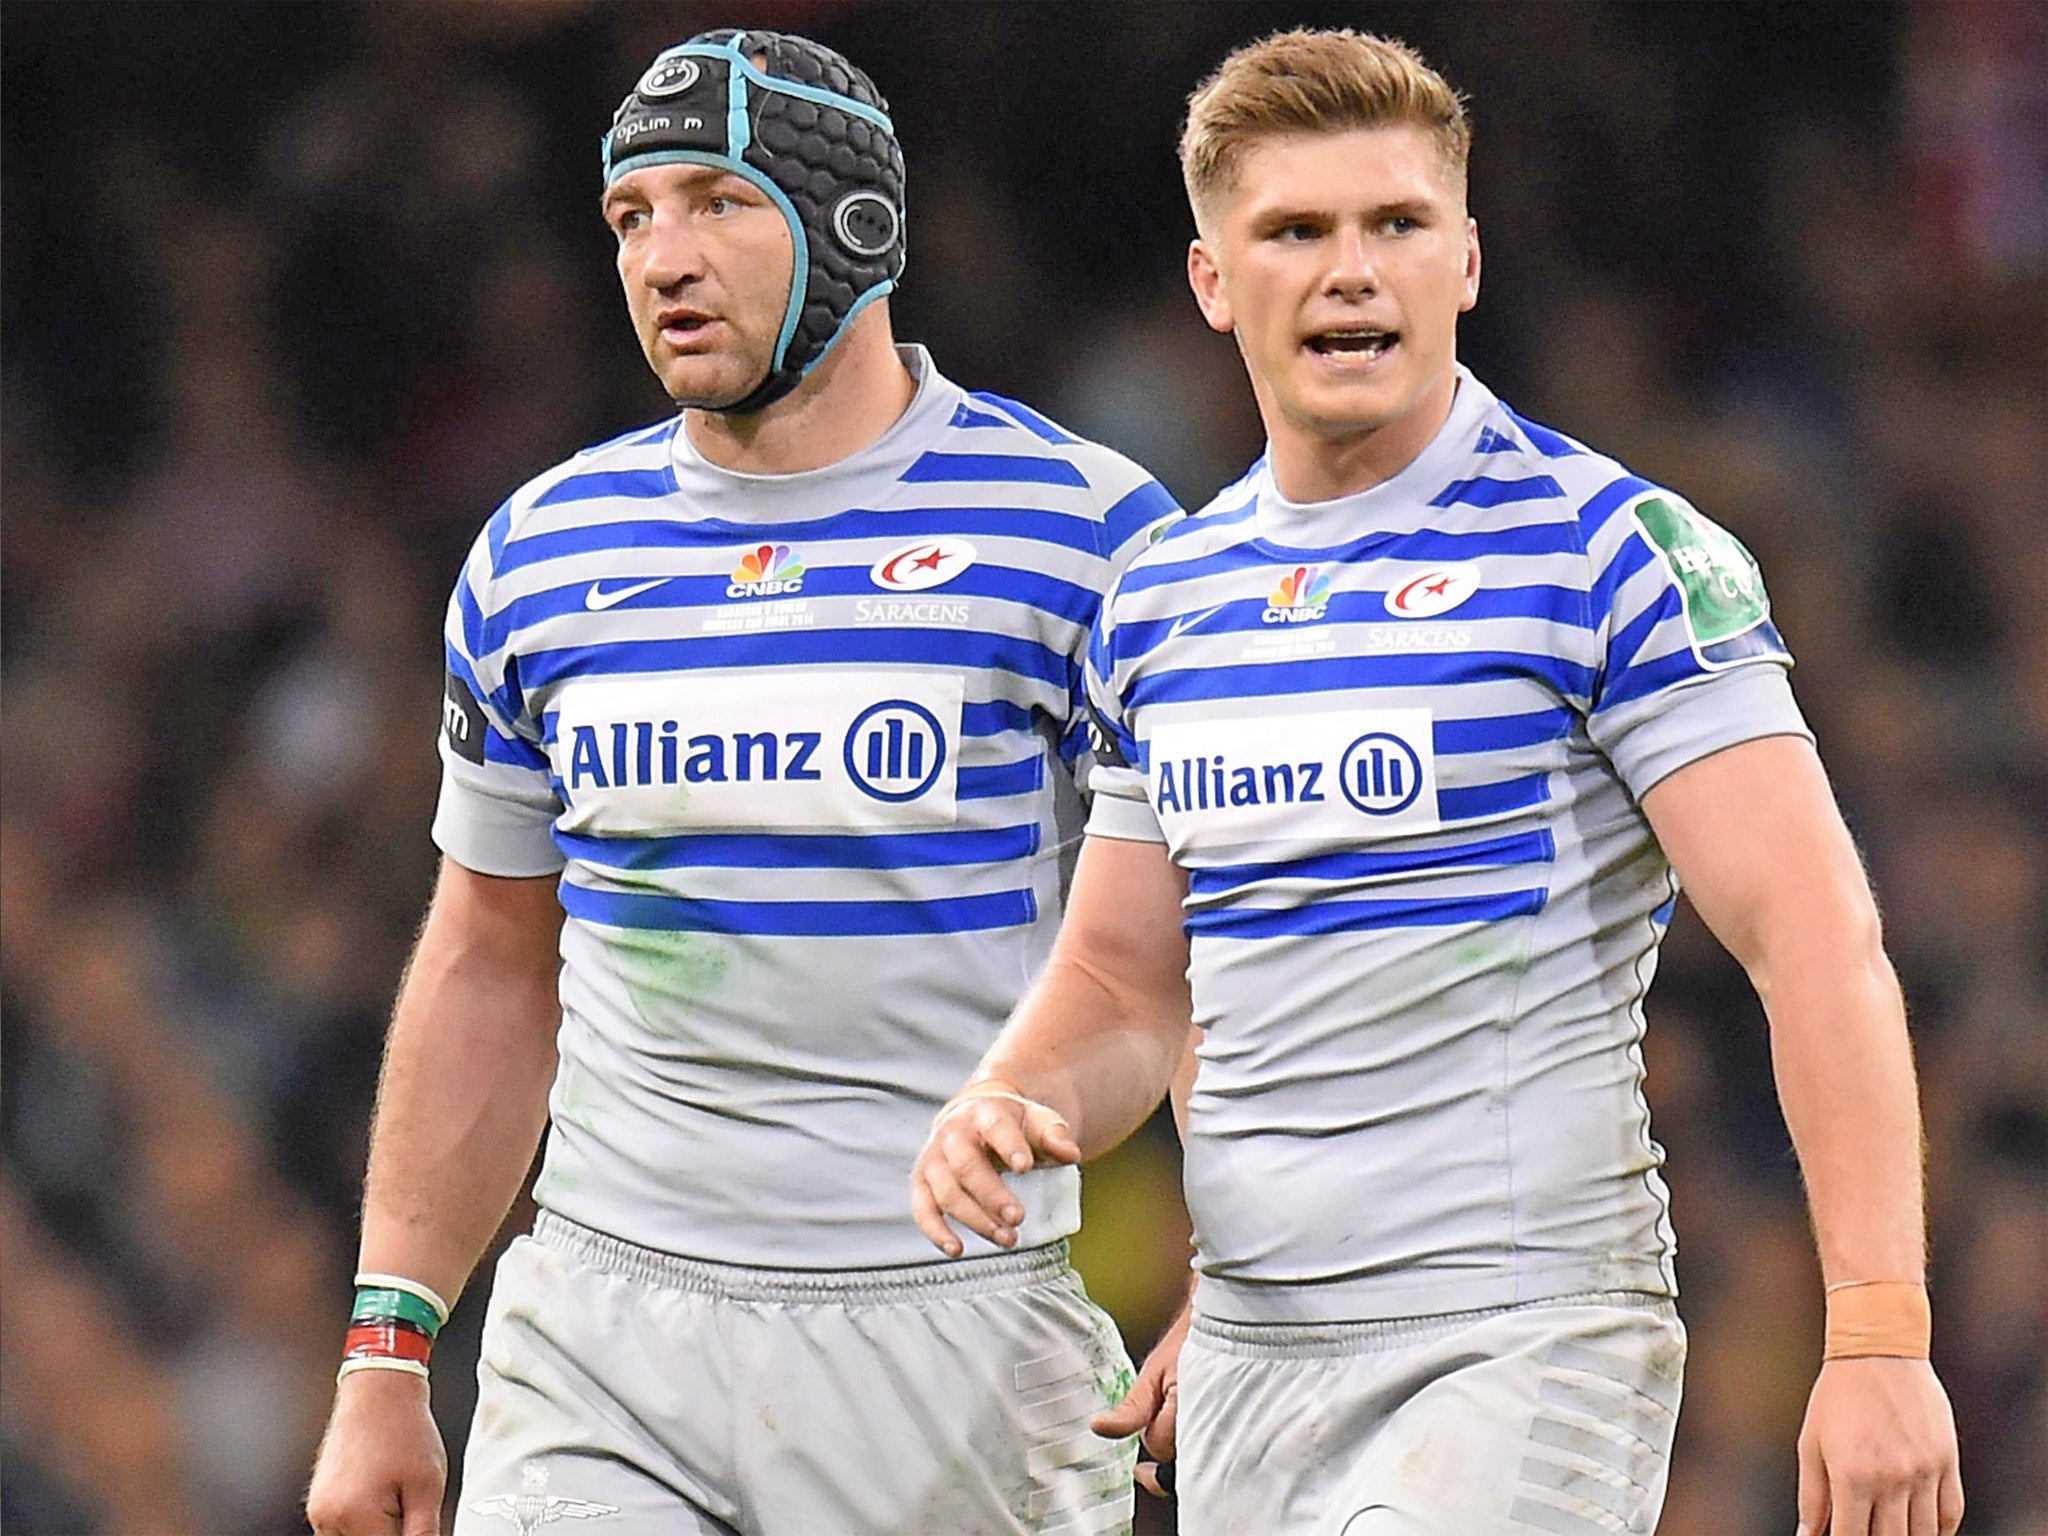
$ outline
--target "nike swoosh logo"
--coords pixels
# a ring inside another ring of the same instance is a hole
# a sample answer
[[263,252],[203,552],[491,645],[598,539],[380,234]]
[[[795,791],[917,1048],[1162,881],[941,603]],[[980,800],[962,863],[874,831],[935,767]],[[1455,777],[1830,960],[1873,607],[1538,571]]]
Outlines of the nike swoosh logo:
[[1167,638],[1172,639],[1222,610],[1227,604],[1217,606],[1192,615],[1184,615],[1174,620],[1169,629]]
[[601,591],[602,583],[593,583],[585,595],[584,604],[589,611],[605,611],[633,597],[665,584],[673,578],[657,578],[609,592]]

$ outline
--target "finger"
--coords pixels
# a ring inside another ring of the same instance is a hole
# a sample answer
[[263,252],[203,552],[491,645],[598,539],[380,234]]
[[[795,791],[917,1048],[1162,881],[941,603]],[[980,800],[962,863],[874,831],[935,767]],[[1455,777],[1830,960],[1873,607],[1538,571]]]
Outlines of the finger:
[[1135,1479],[1139,1487],[1155,1497],[1168,1498],[1173,1497],[1175,1485],[1174,1464],[1170,1461],[1158,1463],[1140,1462],[1135,1469]]
[[1873,1504],[1869,1493],[1838,1479],[1831,1481],[1831,1505],[1829,1522],[1825,1528],[1828,1536],[1872,1536]]
[[1956,1460],[1951,1456],[1941,1479],[1938,1495],[1938,1510],[1941,1536],[1954,1536],[1959,1529],[1965,1510],[1965,1497]]
[[992,1163],[986,1144],[972,1138],[948,1137],[944,1144],[947,1166],[960,1187],[986,1212],[1009,1229],[1022,1221],[1024,1213],[1021,1203]]
[[927,1178],[934,1197],[944,1213],[962,1226],[993,1242],[999,1241],[997,1234],[1004,1229],[999,1221],[966,1191],[962,1189],[949,1162],[943,1159],[935,1159],[927,1168]]
[[1171,1462],[1176,1452],[1178,1388],[1177,1380],[1169,1380],[1163,1389],[1161,1405],[1142,1437],[1141,1443],[1146,1451],[1163,1462]]
[[1940,1491],[1938,1479],[1928,1478],[1917,1483],[1911,1492],[1907,1528],[1910,1536],[1940,1536]]
[[1163,1390],[1157,1375],[1141,1373],[1123,1399],[1111,1408],[1094,1416],[1090,1427],[1097,1436],[1115,1439],[1138,1433],[1151,1423],[1163,1400]]
[[1817,1438],[1809,1431],[1801,1435],[1798,1444],[1798,1489],[1797,1494],[1798,1536],[1827,1536],[1831,1509],[1831,1494],[1827,1471],[1819,1451]]
[[[963,1246],[946,1221],[931,1190],[925,1168],[925,1162],[922,1158],[912,1178],[911,1198],[913,1218],[920,1231],[948,1257],[960,1257]],[[933,1155],[927,1150],[927,1159]]]
[[986,1149],[985,1155],[1019,1173],[1031,1169],[1036,1161],[1031,1142],[1024,1127],[1024,1117],[1019,1107],[1009,1101],[993,1101],[970,1110],[970,1115]]
[[1045,1161],[1061,1164],[1078,1163],[1081,1159],[1080,1148],[1067,1121],[1055,1112],[1042,1106],[1036,1106],[1026,1112],[1025,1127],[1034,1148]]
[[1910,1489],[1895,1486],[1876,1496],[1871,1505],[1869,1524],[1870,1536],[1909,1536],[1911,1495]]

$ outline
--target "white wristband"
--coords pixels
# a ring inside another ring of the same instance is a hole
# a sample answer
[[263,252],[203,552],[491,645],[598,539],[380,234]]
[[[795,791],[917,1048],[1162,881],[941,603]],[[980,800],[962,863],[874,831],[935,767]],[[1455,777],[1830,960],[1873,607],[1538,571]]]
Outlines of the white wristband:
[[338,1369],[336,1379],[338,1383],[352,1373],[364,1370],[385,1370],[406,1372],[424,1379],[429,1377],[428,1367],[416,1361],[385,1356],[355,1356],[343,1360]]

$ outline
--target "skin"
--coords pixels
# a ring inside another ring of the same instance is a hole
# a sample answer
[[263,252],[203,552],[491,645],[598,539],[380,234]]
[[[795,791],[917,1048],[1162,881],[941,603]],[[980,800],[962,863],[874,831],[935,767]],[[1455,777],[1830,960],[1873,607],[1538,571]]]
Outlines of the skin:
[[[558,947],[562,916],[555,879],[500,879],[446,861],[393,1015],[373,1126],[358,1268],[416,1279],[452,1303],[519,1194],[547,1123],[547,1093],[556,1069]],[[619,178],[606,193],[602,210],[618,241],[618,269],[629,315],[649,365],[684,413],[690,440],[713,464],[753,474],[794,473],[839,461],[878,439],[908,408],[916,384],[895,351],[886,300],[869,306],[797,388],[761,411],[734,417],[715,408],[746,397],[765,377],[783,318],[794,265],[788,224],[751,182],[710,166],[650,166]],[[306,1511],[317,1536],[429,1536],[438,1533],[448,1465],[424,1379],[372,1369],[342,1379],[309,1489]]]
[[[1410,464],[1445,421],[1454,395],[1456,318],[1476,302],[1480,251],[1459,185],[1419,129],[1406,126],[1267,139],[1244,155],[1235,186],[1205,210],[1189,258],[1190,285],[1210,326],[1236,335],[1270,440],[1274,480],[1290,501],[1318,502],[1371,487]],[[1924,1279],[1924,1217],[1917,1094],[1900,990],[1883,950],[1876,905],[1818,759],[1803,739],[1749,741],[1689,765],[1650,789],[1642,810],[1701,916],[1747,971],[1769,1016],[1777,1088],[1805,1177],[1825,1281]],[[1131,1132],[1166,1093],[1187,1043],[1183,878],[1160,845],[1086,838],[1065,922],[1046,971],[976,1071],[1034,1102],[981,1097],[941,1116],[912,1176],[918,1224],[944,1252],[960,1251],[947,1218],[1007,1246],[1024,1214],[1001,1172],[1091,1157]],[[1944,1391],[1925,1359],[1830,1360],[1819,1371],[1799,1441],[1800,1536],[1952,1536],[1964,1508],[1953,1419]],[[1103,1433],[1142,1430],[1147,1451],[1170,1456],[1185,1308],[1124,1403],[1097,1423]],[[1320,355],[1307,341],[1337,326],[1399,331],[1400,344],[1378,361]]]
[[896,353],[885,299],[867,308],[797,388],[762,411],[725,415],[720,408],[745,398],[768,373],[783,320],[795,261],[790,228],[766,195],[747,179],[709,166],[680,164],[643,167],[617,179],[605,192],[601,210],[617,241],[617,267],[630,319],[647,362],[672,399],[685,408],[685,428],[693,445],[714,465],[750,473],[794,473],[838,462],[874,442],[903,414],[915,392],[915,382]]

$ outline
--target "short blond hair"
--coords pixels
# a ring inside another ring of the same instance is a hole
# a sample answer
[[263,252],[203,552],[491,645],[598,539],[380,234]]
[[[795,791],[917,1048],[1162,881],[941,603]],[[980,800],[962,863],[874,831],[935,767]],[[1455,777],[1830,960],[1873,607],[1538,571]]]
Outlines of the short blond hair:
[[1258,140],[1273,135],[1332,132],[1407,124],[1423,128],[1435,142],[1454,183],[1463,192],[1471,143],[1465,98],[1403,41],[1346,29],[1297,29],[1275,34],[1235,50],[1191,95],[1178,151],[1189,200],[1198,220],[1234,187],[1243,155]]

